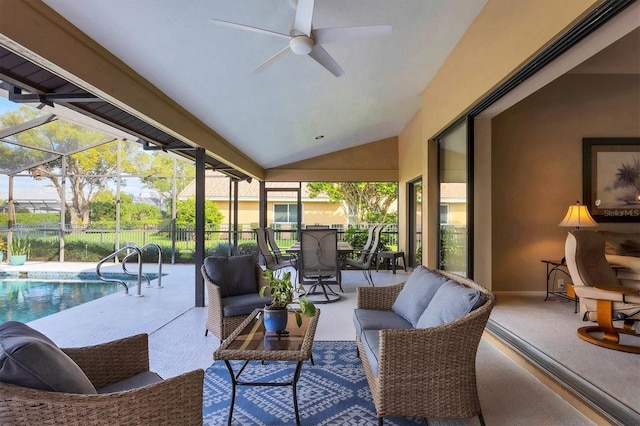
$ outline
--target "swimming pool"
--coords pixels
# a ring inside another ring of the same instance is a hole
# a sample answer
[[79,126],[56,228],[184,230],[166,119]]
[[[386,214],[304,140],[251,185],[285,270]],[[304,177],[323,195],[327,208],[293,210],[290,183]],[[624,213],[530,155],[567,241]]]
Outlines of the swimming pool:
[[[30,272],[26,274],[20,274],[0,273],[0,322],[11,320],[26,322],[35,320],[116,292],[125,292],[121,284],[100,281],[95,273],[68,273]],[[125,274],[112,273],[103,275],[107,278],[121,279],[128,282],[130,288],[138,281]],[[151,280],[157,278],[157,274],[147,274]]]

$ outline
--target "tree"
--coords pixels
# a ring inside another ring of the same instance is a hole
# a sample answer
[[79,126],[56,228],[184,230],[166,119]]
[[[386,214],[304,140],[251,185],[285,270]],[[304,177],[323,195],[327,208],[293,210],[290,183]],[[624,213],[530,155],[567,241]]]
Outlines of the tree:
[[[177,202],[176,215],[176,222],[179,224],[195,224],[195,199],[193,198],[184,200],[180,200]],[[205,223],[218,225],[223,222],[224,217],[213,200],[205,200]]]
[[313,182],[307,184],[310,197],[314,198],[322,194],[328,195],[330,201],[336,203],[340,203],[345,211],[349,224],[368,222],[373,223],[386,223],[395,213],[389,212],[389,207],[397,200],[397,183],[393,182],[342,182],[338,183],[324,182]]
[[[89,222],[90,202],[95,194],[106,187],[107,181],[116,179],[118,143],[113,138],[66,121],[57,120],[23,132],[18,133],[9,139],[26,146],[45,149],[46,151],[31,150],[21,147],[4,149],[1,156],[5,162],[14,164],[35,165],[26,169],[35,180],[50,179],[62,200],[65,186],[72,192],[72,199],[67,201],[66,206],[73,225]],[[5,127],[13,126],[35,118],[40,115],[39,111],[22,105],[19,109],[0,115],[0,122]],[[127,153],[133,152],[135,144],[123,142],[123,151],[121,169],[126,172],[135,170],[132,163],[127,160]],[[69,185],[64,185],[60,177],[62,164],[61,156],[52,155],[51,151],[62,154],[73,153],[66,157],[66,174]],[[45,161],[50,157],[52,161]]]
[[156,191],[162,200],[167,200],[172,198],[174,167],[174,160],[176,165],[176,189],[178,193],[187,186],[193,179],[195,175],[195,170],[194,165],[186,161],[175,159],[163,153],[155,154],[144,153],[137,156],[136,161],[143,169],[138,171],[145,186],[148,188]]

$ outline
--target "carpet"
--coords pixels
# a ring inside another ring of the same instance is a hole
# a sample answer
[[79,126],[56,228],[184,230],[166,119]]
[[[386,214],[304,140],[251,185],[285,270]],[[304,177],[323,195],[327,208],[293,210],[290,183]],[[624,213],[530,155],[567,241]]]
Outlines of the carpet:
[[[352,341],[315,341],[313,348],[314,366],[308,361],[304,363],[297,387],[300,421],[302,425],[378,425],[375,408],[360,359],[356,355],[356,344]],[[291,386],[279,387],[242,386],[237,389],[233,418],[233,425],[272,425],[295,424],[295,418]],[[205,425],[224,425],[227,421],[231,397],[231,387],[228,369],[223,361],[217,361],[205,372],[203,420]],[[268,362],[264,364],[252,361],[240,378],[246,381],[290,381],[295,368],[296,362]],[[422,419],[385,417],[385,425],[409,425],[424,424]],[[242,363],[238,361],[231,364],[236,372]]]

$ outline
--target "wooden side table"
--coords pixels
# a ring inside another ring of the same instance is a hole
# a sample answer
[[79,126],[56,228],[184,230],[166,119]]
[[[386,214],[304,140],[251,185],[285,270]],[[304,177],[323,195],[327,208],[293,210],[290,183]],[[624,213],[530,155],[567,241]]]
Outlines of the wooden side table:
[[377,253],[376,270],[377,271],[379,270],[379,266],[382,259],[388,259],[391,264],[393,269],[393,274],[396,274],[397,263],[397,259],[402,258],[404,271],[406,271],[406,262],[405,255],[403,251],[382,251]]

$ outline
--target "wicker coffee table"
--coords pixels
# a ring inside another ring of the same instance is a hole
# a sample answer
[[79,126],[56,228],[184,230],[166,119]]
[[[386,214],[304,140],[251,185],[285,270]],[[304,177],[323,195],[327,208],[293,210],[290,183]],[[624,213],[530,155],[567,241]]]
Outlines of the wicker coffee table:
[[[302,316],[303,322],[300,328],[296,325],[294,312],[289,312],[289,316],[287,330],[288,334],[279,335],[264,331],[262,309],[256,309],[252,313],[228,338],[224,340],[213,356],[214,360],[223,360],[229,370],[232,386],[232,395],[228,419],[229,426],[232,420],[237,386],[292,386],[296,424],[300,424],[299,417],[296,388],[303,362],[312,359],[312,347],[320,311],[316,310],[316,315],[310,318]],[[290,382],[245,382],[240,380],[240,376],[250,361],[296,361],[297,365]],[[230,361],[237,360],[245,361],[237,372],[233,371]]]

